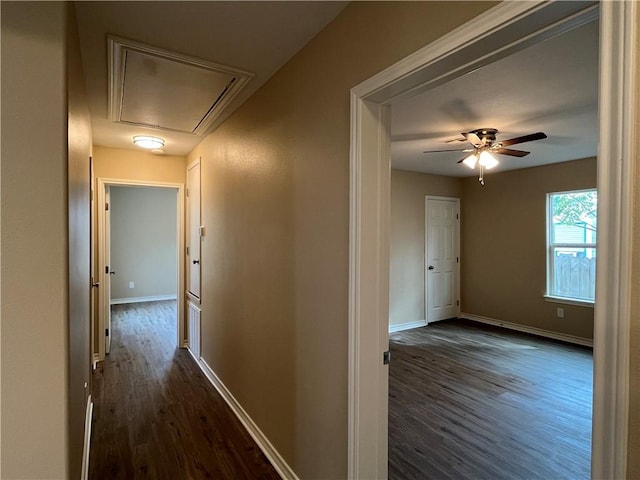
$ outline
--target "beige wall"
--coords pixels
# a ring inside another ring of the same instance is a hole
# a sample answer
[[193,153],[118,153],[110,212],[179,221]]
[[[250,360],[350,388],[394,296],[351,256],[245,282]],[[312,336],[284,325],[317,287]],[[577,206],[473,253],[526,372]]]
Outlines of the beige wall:
[[1,461],[3,478],[45,478],[62,479],[68,476],[67,456],[69,452],[68,371],[69,354],[68,291],[67,122],[66,47],[65,42],[67,8],[61,3],[1,2],[1,111],[2,119],[1,142],[2,171],[1,202],[1,242],[2,390]]
[[95,176],[112,179],[126,180],[146,182],[185,183],[186,175],[186,156],[156,155],[140,149],[118,149],[94,145],[93,150]]
[[488,3],[384,2],[353,2],[219,129],[207,138],[189,157],[202,156],[202,217],[208,232],[202,243],[202,352],[205,359],[301,478],[344,479],[347,471],[347,352],[349,137],[349,89],[488,8]]
[[425,321],[425,263],[424,259],[425,243],[425,196],[430,195],[461,198],[461,180],[457,178],[431,175],[392,169],[391,175],[390,284],[389,325],[397,325],[412,322]]
[[[111,268],[115,273],[111,281],[111,299],[121,299],[173,295],[177,295],[177,243],[177,189],[162,188],[111,187]],[[134,289],[129,288],[129,282],[134,282]]]
[[69,478],[79,478],[81,473],[85,426],[85,414],[91,381],[90,320],[90,185],[89,158],[91,154],[91,119],[84,84],[75,13],[75,8],[68,8],[69,18],[67,56],[68,63],[68,178],[69,256],[68,260],[69,270],[69,397],[68,401],[69,415]]
[[[543,297],[546,289],[546,193],[596,187],[596,158],[486,175],[485,185],[481,186],[475,177],[468,177],[463,180],[461,227],[462,312],[589,339],[593,339],[593,308],[547,302]],[[556,307],[565,308],[565,318],[556,318]]]

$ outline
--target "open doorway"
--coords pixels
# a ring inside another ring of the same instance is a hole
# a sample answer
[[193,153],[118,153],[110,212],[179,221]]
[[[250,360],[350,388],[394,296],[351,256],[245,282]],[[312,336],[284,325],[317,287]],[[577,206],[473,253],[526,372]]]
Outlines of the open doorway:
[[98,178],[98,187],[98,212],[98,266],[101,277],[99,297],[97,338],[98,360],[103,360],[110,350],[113,327],[111,321],[112,311],[126,316],[129,310],[144,307],[145,315],[155,309],[160,309],[155,314],[169,320],[164,328],[172,348],[184,346],[183,302],[184,281],[182,252],[184,248],[183,203],[183,186],[178,184],[141,183]]
[[[547,197],[551,192],[595,188],[598,127],[598,19],[590,16],[581,24],[425,92],[391,103],[391,160],[390,333],[404,326],[416,329],[389,337],[392,362],[389,368],[389,478],[411,478],[416,467],[434,478],[461,477],[486,478],[549,478],[550,472],[560,477],[589,479],[591,431],[592,359],[590,348],[558,345],[544,337],[591,346],[593,337],[593,299],[561,298],[546,296]],[[483,173],[465,163],[474,147],[466,138],[474,130],[487,131],[516,150],[504,150],[497,143],[493,157],[497,165]],[[454,267],[459,266],[454,232],[459,223],[455,196],[462,199],[463,236],[462,263],[464,297],[456,296]],[[561,281],[596,285],[592,269],[573,268]],[[577,232],[570,240],[580,242],[580,227],[566,222],[556,234]],[[412,304],[419,304],[423,294],[426,307],[412,317]],[[425,254],[418,250],[410,259],[411,244],[425,244]],[[492,455],[510,459],[501,471]],[[446,322],[421,329],[417,318],[425,325],[442,319]],[[537,340],[508,330],[518,330],[537,335]],[[420,228],[423,216],[426,235]],[[426,208],[420,200],[427,194]]]
[[[494,54],[522,41],[535,43],[536,38],[581,17],[586,4],[552,3],[521,4],[508,2],[499,5],[481,17],[359,85],[352,90],[351,278],[350,285],[350,372],[349,477],[385,477],[387,473],[387,399],[388,371],[383,362],[388,344],[388,255],[389,221],[387,208],[389,195],[389,103],[395,98],[412,94],[429,83],[443,83],[490,62]],[[597,353],[594,366],[594,389],[592,471],[593,477],[616,478],[624,476],[628,408],[622,395],[628,382],[628,347],[625,343],[629,329],[628,298],[628,264],[630,257],[628,226],[631,220],[623,208],[631,202],[631,190],[627,172],[630,168],[631,141],[625,134],[631,122],[625,115],[624,99],[631,94],[632,80],[622,61],[634,31],[629,21],[620,20],[633,17],[625,5],[602,3],[600,7],[600,121],[598,173],[600,228],[606,234],[599,238],[598,289],[595,311],[594,347]],[[621,129],[616,127],[622,120],[625,126]],[[605,88],[613,83],[620,88]],[[625,240],[616,239],[615,235],[623,235]]]
[[[173,321],[165,322],[163,330],[170,341],[175,342],[177,338],[177,297],[178,293],[177,256],[177,190],[153,187],[109,186],[107,192],[109,209],[106,214],[110,228],[105,232],[108,240],[105,253],[108,260],[110,279],[109,284],[111,313],[122,313],[132,311],[135,307],[144,306],[146,310],[155,312],[153,316],[160,318],[173,317]],[[114,326],[107,322],[108,331],[106,349],[108,354]],[[163,316],[158,312],[167,312]]]

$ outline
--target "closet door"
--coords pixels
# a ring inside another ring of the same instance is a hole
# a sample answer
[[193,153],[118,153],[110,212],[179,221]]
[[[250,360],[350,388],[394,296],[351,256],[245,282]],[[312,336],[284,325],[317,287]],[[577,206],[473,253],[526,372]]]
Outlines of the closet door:
[[201,263],[200,265],[201,237],[201,218],[200,195],[200,161],[198,161],[188,167],[187,176],[187,219],[188,223],[187,232],[187,288],[188,292],[199,299],[200,295]]

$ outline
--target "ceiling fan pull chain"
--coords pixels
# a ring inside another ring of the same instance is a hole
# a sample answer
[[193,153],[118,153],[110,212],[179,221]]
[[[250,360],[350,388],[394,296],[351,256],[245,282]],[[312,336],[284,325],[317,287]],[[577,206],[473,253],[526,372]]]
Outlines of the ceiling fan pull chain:
[[484,173],[484,167],[481,163],[479,167],[480,169],[479,181],[482,186],[484,186],[484,181],[483,177]]

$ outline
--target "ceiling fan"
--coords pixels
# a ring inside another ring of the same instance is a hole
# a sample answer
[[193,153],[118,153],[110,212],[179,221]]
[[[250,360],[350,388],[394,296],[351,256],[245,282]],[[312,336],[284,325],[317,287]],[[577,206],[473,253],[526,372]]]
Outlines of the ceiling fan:
[[484,128],[470,131],[462,134],[466,140],[472,145],[472,148],[462,149],[451,149],[426,151],[423,153],[433,153],[455,151],[467,152],[471,154],[456,162],[465,164],[471,168],[475,168],[478,164],[480,172],[479,181],[484,186],[484,178],[483,180],[484,169],[491,169],[498,165],[498,161],[494,155],[499,154],[520,157],[524,157],[531,152],[520,150],[505,148],[517,144],[548,138],[546,134],[539,132],[502,141],[496,141],[496,136],[499,130],[492,128]]

